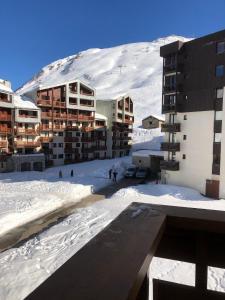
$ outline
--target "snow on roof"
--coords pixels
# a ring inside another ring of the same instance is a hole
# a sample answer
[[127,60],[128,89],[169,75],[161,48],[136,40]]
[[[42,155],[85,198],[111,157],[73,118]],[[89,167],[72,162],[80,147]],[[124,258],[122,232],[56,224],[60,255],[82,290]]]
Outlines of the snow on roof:
[[[109,98],[106,95],[104,98],[104,95],[98,96],[97,94],[97,101],[113,101],[118,100],[118,101],[122,99],[123,98],[128,98],[126,97],[132,98],[129,94],[125,93],[120,94],[122,93],[119,94],[114,96],[113,96]],[[97,92],[98,94],[98,89]]]
[[14,95],[14,103],[15,107],[19,108],[32,109],[38,109],[38,108],[31,99],[23,95]]
[[107,117],[101,114],[97,113],[95,113],[95,119],[100,120],[107,120]]
[[0,90],[4,92],[8,92],[12,93],[12,91],[11,87],[8,86],[3,83],[6,82],[2,79],[0,79]]
[[91,89],[94,90],[95,90],[95,88],[91,86],[91,85],[87,83],[82,80],[82,82],[80,79],[76,78],[77,79],[66,81],[67,80],[63,81],[57,81],[53,83],[49,84],[45,84],[43,83],[38,85],[38,89],[46,89],[54,87],[63,86],[63,85],[77,82],[82,84],[82,85],[86,86]]
[[143,119],[144,120],[145,120],[151,117],[158,119],[160,121],[165,121],[165,117],[154,114],[152,114]]
[[138,150],[140,151],[136,151],[132,153],[132,156],[136,156],[140,157],[140,156],[144,157],[155,156],[153,155],[158,156],[164,157],[164,153],[163,151],[151,150]]

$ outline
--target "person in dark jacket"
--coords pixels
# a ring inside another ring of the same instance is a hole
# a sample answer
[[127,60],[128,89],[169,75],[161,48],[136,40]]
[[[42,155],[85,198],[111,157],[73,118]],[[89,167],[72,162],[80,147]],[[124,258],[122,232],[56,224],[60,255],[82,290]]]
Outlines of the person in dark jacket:
[[71,177],[75,176],[74,175],[74,171],[72,169],[71,171]]
[[113,180],[116,184],[117,182],[117,175],[118,173],[115,169],[113,172]]
[[60,169],[59,174],[59,178],[62,178],[62,171]]
[[110,169],[109,172],[109,179],[113,178],[112,177],[112,169]]

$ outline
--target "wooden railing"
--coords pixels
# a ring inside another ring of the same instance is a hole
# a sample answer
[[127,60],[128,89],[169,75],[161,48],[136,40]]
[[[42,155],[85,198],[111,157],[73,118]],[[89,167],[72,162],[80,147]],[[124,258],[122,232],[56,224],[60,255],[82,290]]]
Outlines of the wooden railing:
[[0,132],[3,133],[7,134],[8,132],[8,134],[11,133],[12,133],[12,128],[4,127],[5,126],[0,126]]
[[38,99],[37,102],[38,105],[41,106],[48,106],[46,107],[52,106],[52,100],[48,100]]
[[11,121],[12,120],[12,116],[9,114],[0,113],[0,120],[3,121]]
[[18,147],[39,147],[41,145],[40,142],[41,141],[15,141],[15,145]]
[[7,148],[8,144],[8,142],[6,141],[2,141],[1,139],[0,144],[0,148]]
[[225,299],[225,294],[221,292],[208,290],[207,285],[208,276],[207,272],[208,266],[219,268],[225,268],[225,212],[221,211],[139,203],[133,203],[90,241],[26,298],[28,300],[51,299],[57,300],[61,299],[98,300],[149,300],[149,283],[148,272],[153,256],[168,259],[195,264],[195,286],[188,286],[162,280],[153,279],[153,300],[171,300],[175,299],[190,300],[220,300]]
[[22,128],[18,128],[15,130],[16,134],[33,135],[37,135],[39,134],[37,130],[35,129]]

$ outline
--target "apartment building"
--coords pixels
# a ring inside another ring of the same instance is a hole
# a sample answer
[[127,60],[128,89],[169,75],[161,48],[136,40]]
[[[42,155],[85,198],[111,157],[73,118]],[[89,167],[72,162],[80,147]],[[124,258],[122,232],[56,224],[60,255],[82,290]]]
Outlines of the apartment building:
[[131,134],[133,130],[134,115],[133,114],[133,102],[131,98],[127,95],[126,95],[116,98],[118,99],[97,100],[97,112],[98,112],[107,117],[107,129],[108,127],[107,136],[108,136],[107,141],[107,156],[111,158],[124,156],[129,154],[131,147]]
[[185,186],[193,188],[210,197],[217,198],[225,197],[225,122],[224,103],[225,69],[225,30],[183,43],[179,41],[161,47],[160,54],[163,59],[163,79],[162,102],[162,111],[165,115],[165,124],[162,125],[162,131],[165,132],[165,140],[161,145],[161,150],[165,151],[164,157],[164,161],[161,165],[162,175],[163,180],[168,183]]

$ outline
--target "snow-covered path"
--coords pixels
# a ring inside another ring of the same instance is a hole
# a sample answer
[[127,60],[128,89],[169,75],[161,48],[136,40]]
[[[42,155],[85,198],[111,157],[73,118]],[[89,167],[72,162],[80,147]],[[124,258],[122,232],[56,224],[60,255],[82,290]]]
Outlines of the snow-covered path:
[[[20,246],[6,251],[0,254],[0,299],[9,300],[18,300],[22,299],[27,295],[76,252],[95,235],[100,231],[124,209],[132,202],[136,201],[156,204],[175,205],[190,207],[197,207],[221,210],[225,210],[225,200],[213,200],[205,198],[195,191],[187,188],[173,186],[148,184],[120,190],[112,198],[98,202],[91,206],[78,209],[77,212],[71,215],[61,222],[55,225],[26,242]],[[193,285],[194,265],[171,261],[158,259],[154,258],[151,267],[151,275],[157,278]],[[209,274],[209,288],[219,290],[225,292],[225,274],[223,270],[216,270],[211,268]]]
[[[131,157],[125,157],[110,160],[98,160],[82,163],[52,168],[42,172],[35,172],[13,173],[0,174],[0,237],[15,228],[44,215],[66,206],[71,205],[79,201],[84,197],[112,183],[108,178],[108,170],[113,166],[119,171],[119,177],[121,177],[128,163],[130,163]],[[59,179],[59,170],[62,170],[63,178]],[[73,168],[74,172],[74,177],[70,177],[70,173]]]

